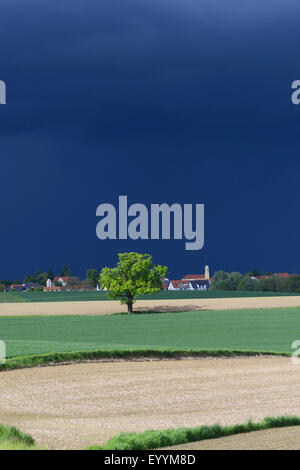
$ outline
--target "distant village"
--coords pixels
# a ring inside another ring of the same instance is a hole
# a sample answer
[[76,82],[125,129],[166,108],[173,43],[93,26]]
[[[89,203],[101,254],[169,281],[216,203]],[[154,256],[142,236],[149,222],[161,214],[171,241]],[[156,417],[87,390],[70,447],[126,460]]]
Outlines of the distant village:
[[[53,272],[48,272],[49,276],[45,276],[45,273],[36,272],[31,276],[27,276],[23,283],[16,282],[3,286],[3,292],[15,291],[19,292],[34,291],[54,292],[65,291],[76,291],[91,290],[102,291],[101,287],[98,282],[99,274],[97,270],[91,269],[87,271],[87,278],[82,281],[77,277],[72,275],[68,267],[65,265],[62,271],[69,274],[67,275],[54,276]],[[186,275],[178,280],[173,280],[166,278],[162,279],[162,285],[163,289],[172,291],[177,290],[196,290],[205,291],[209,289],[211,284],[212,278],[210,278],[209,266],[205,265],[205,270],[203,274]]]
[[[264,273],[254,270],[244,275],[238,272],[215,271],[213,278],[210,275],[209,265],[205,265],[203,273],[193,274],[188,274],[179,279],[174,280],[167,278],[162,279],[162,286],[163,290],[174,291],[206,291],[211,288],[215,290],[271,291],[296,292],[300,292],[300,276],[296,274],[290,274],[286,272],[272,273]],[[49,292],[72,291],[105,291],[106,289],[102,289],[99,283],[99,278],[100,274],[97,269],[91,269],[87,270],[86,278],[82,280],[72,274],[68,266],[64,265],[63,266],[61,275],[55,276],[51,268],[47,273],[38,271],[25,277],[23,284],[19,281],[12,282],[0,280],[0,291],[5,292],[17,292],[38,291]]]
[[211,284],[212,278],[210,278],[210,273],[208,264],[206,265],[204,274],[185,275],[182,279],[178,280],[170,280],[166,277],[163,281],[163,288],[166,290],[196,290],[205,291],[209,289]]

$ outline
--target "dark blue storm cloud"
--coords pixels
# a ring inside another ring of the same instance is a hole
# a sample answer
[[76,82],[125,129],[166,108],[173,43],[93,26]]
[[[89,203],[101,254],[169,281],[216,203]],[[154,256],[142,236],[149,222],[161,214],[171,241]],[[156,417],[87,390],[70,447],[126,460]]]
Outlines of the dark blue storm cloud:
[[[82,277],[86,268],[111,264],[119,251],[137,250],[153,253],[155,261],[169,265],[172,278],[188,272],[198,272],[206,260],[216,269],[247,271],[256,267],[262,270],[300,272],[298,205],[300,130],[300,108],[291,104],[291,82],[300,78],[298,46],[300,4],[295,0],[257,1],[179,0],[76,0],[63,2],[43,0],[2,0],[0,6],[0,79],[7,82],[7,105],[0,107],[1,199],[2,203],[0,239],[2,250],[0,277],[21,277],[35,269],[47,270],[51,266],[58,271],[62,263],[67,263]],[[182,241],[99,241],[95,235],[97,205],[103,202],[116,203],[120,194],[128,195],[130,203],[204,203],[206,208],[205,247],[200,252],[185,252]]]

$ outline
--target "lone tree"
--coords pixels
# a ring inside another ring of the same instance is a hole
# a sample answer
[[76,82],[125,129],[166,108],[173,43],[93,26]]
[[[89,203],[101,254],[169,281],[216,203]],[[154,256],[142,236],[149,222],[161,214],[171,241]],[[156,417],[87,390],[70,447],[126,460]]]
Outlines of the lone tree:
[[156,266],[152,264],[152,256],[148,254],[142,254],[131,252],[129,253],[119,253],[119,261],[114,269],[106,267],[102,269],[100,276],[100,282],[101,288],[106,288],[108,291],[108,297],[112,299],[120,299],[121,304],[126,304],[128,308],[128,312],[132,313],[136,296],[140,295],[151,294],[162,290],[162,278],[166,276],[167,267],[159,265]]

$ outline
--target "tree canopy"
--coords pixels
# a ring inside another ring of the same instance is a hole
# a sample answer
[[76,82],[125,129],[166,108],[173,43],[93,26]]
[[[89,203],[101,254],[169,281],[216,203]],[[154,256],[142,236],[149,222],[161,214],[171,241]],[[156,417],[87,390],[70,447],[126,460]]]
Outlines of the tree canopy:
[[118,254],[119,260],[115,268],[106,267],[102,269],[99,280],[102,289],[106,288],[108,292],[108,297],[112,299],[119,299],[122,304],[126,304],[128,308],[128,312],[133,312],[133,306],[136,296],[141,295],[152,294],[162,290],[162,278],[167,274],[167,266],[153,265],[151,254],[142,254],[131,252],[129,253],[122,253]]
[[90,281],[92,286],[95,287],[97,286],[99,279],[99,274],[97,270],[98,269],[88,269],[86,279]]
[[[27,275],[24,280],[24,283],[37,283],[44,286],[46,285],[46,282],[48,278],[48,276],[46,272],[42,272],[38,270],[37,270],[31,275]],[[17,283],[16,281],[15,283]]]
[[52,268],[50,268],[47,274],[48,279],[53,280],[54,278],[54,273]]
[[62,277],[72,276],[72,273],[69,267],[65,264],[63,264],[61,274]]

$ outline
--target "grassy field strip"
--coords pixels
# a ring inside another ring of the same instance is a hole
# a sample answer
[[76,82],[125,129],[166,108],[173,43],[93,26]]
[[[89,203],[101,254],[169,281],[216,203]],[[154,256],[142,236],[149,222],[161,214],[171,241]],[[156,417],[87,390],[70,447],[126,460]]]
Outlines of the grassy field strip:
[[0,424],[0,450],[35,450],[35,444],[34,440],[31,436],[20,431],[16,428],[7,426]]
[[149,430],[142,433],[123,433],[110,439],[102,446],[93,445],[88,447],[89,450],[149,450],[173,446],[190,442],[195,442],[210,439],[214,439],[231,435],[245,433],[273,428],[280,428],[300,425],[300,418],[295,416],[282,416],[277,418],[267,417],[259,422],[248,421],[247,423],[243,424],[224,426],[217,424],[210,426],[202,426],[194,428],[188,428],[170,429],[158,431]]
[[[0,303],[37,302],[53,302],[76,301],[89,301],[108,300],[105,292],[89,291],[63,291],[61,292],[20,292],[0,293]],[[295,296],[299,296],[299,293],[279,292],[265,292],[243,291],[219,291],[210,290],[206,291],[162,291],[158,293],[144,297],[140,296],[139,300],[156,300],[163,299],[167,300],[176,299],[191,299],[228,298],[253,297]]]
[[[295,416],[282,416],[280,417],[267,417],[259,422],[248,421],[248,423],[228,426],[222,426],[218,424],[210,426],[203,426],[192,428],[187,428],[171,429],[156,431],[145,431],[142,433],[121,433],[120,435],[110,438],[103,446],[95,445],[88,446],[85,450],[147,450],[180,448],[177,446],[192,443],[198,443],[207,440],[218,439],[225,437],[249,433],[258,432],[265,430],[284,428],[292,428],[300,425],[300,418]],[[31,436],[20,431],[14,427],[10,427],[0,424],[0,450],[36,450],[35,441]],[[253,440],[253,435],[250,434],[250,440]],[[187,447],[192,450],[193,445]]]
[[185,349],[188,345],[190,350],[221,350],[267,352],[292,353],[291,343],[295,340],[300,339],[300,308],[280,308],[276,309],[257,309],[218,311],[198,311],[156,314],[97,316],[66,316],[19,318],[0,317],[0,339],[6,342],[8,358],[19,356],[74,351],[91,351],[109,349]]
[[159,350],[155,349],[138,349],[134,350],[130,349],[118,349],[114,350],[90,351],[79,351],[60,353],[53,353],[37,355],[14,357],[7,360],[5,364],[0,364],[0,371],[26,368],[31,367],[45,366],[51,364],[62,364],[78,362],[101,361],[113,361],[118,360],[131,361],[135,361],[139,360],[143,361],[164,360],[181,360],[195,358],[210,358],[214,357],[218,358],[270,356],[279,357],[289,357],[290,353],[278,352],[242,351],[218,350],[195,350],[187,349],[183,350],[163,349]]
[[300,434],[298,426],[290,426],[292,427],[280,428],[271,428],[247,433],[237,434],[229,436],[221,437],[217,439],[210,439],[192,442],[169,447],[164,447],[163,450],[167,450],[169,449],[173,451],[180,450],[192,451],[199,450],[252,450],[300,450]]

